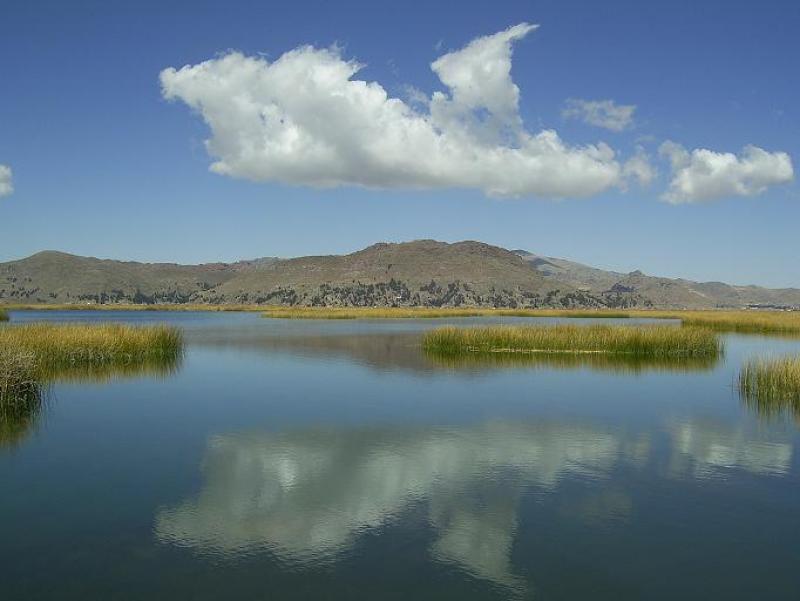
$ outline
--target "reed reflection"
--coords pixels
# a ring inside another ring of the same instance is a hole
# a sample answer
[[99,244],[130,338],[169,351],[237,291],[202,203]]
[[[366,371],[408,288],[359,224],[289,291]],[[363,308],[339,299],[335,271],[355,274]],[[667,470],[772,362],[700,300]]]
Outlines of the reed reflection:
[[620,354],[584,353],[466,353],[458,355],[444,355],[428,351],[425,355],[432,364],[444,369],[459,370],[487,370],[495,368],[530,368],[567,370],[576,369],[587,369],[622,374],[637,374],[654,371],[659,372],[691,372],[712,371],[718,364],[720,359],[719,355],[709,356],[698,356],[652,357]]
[[64,365],[41,368],[28,356],[15,352],[0,353],[0,448],[17,446],[35,431],[51,397],[53,384],[62,383],[107,383],[117,379],[143,377],[166,378],[176,373],[180,369],[183,358],[182,354],[148,358],[140,362],[93,365]]
[[222,333],[209,332],[191,339],[193,343],[202,346],[244,349],[265,354],[282,353],[321,358],[344,358],[376,370],[397,370],[431,374],[443,371],[456,371],[477,373],[503,369],[588,369],[623,374],[637,374],[651,371],[674,372],[691,372],[712,371],[719,363],[720,355],[661,357],[591,353],[510,353],[445,355],[422,350],[420,333],[311,335],[307,334],[287,336],[266,335],[262,332],[252,332],[248,335],[232,338]]

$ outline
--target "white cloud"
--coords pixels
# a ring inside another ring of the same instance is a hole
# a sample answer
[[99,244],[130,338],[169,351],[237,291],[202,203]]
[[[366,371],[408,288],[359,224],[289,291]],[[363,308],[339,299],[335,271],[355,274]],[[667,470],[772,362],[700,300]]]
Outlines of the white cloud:
[[753,196],[763,193],[769,186],[791,182],[794,176],[791,158],[784,152],[770,152],[752,145],[745,146],[738,156],[732,153],[722,153],[704,149],[695,149],[689,152],[682,146],[668,140],[662,144],[659,150],[660,154],[668,158],[671,164],[672,178],[668,191],[661,198],[673,204],[707,201],[729,196]]
[[0,198],[7,196],[12,194],[14,190],[13,185],[13,177],[11,168],[0,163]]
[[352,185],[382,188],[476,188],[492,196],[561,198],[590,196],[624,183],[623,168],[612,149],[604,143],[570,147],[552,129],[530,134],[523,126],[518,110],[519,90],[511,78],[512,43],[525,37],[535,26],[523,23],[493,35],[476,39],[463,48],[440,57],[430,65],[448,90],[407,102],[390,96],[379,83],[353,79],[363,65],[342,58],[338,49],[320,49],[306,46],[289,51],[273,62],[235,52],[194,65],[163,70],[159,76],[166,99],[180,99],[201,115],[212,131],[206,147],[215,160],[210,170],[233,177],[322,187]]
[[634,113],[637,107],[633,105],[618,105],[612,100],[597,100],[593,101],[581,99],[567,99],[561,115],[565,118],[578,119],[588,124],[617,132],[621,131],[632,126]]
[[635,155],[624,163],[622,173],[625,180],[635,180],[640,186],[645,187],[651,184],[658,174],[656,169],[651,165],[649,157],[642,146],[638,146]]

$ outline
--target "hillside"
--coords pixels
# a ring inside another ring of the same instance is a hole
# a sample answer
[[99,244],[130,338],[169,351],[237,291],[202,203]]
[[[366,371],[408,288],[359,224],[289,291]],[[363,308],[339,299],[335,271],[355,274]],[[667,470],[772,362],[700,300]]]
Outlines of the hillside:
[[655,306],[667,308],[738,308],[752,306],[777,307],[781,308],[800,307],[800,289],[771,289],[755,286],[736,286],[718,282],[696,282],[684,279],[673,279],[646,275],[640,271],[625,273],[602,270],[579,263],[557,258],[541,256],[523,250],[514,250],[518,254],[546,278],[594,294],[601,294],[605,291],[616,290],[621,293],[649,299]]
[[399,244],[380,243],[349,255],[306,257],[278,261],[254,271],[246,272],[202,294],[203,300],[216,303],[264,303],[365,306],[408,305],[483,305],[504,306],[556,304],[574,289],[551,281],[539,274],[518,256],[504,249],[477,242],[461,242],[453,244],[424,240]]
[[228,263],[196,265],[126,262],[83,257],[48,250],[18,261],[0,263],[0,303],[186,303],[357,306],[485,306],[508,307],[637,307],[692,308],[739,307],[750,305],[800,305],[800,290],[775,290],[647,276],[638,271],[626,274],[602,270],[562,259],[540,256],[524,251],[512,251],[470,240],[451,244],[429,240],[394,244],[380,243],[350,254],[282,259],[271,257]]

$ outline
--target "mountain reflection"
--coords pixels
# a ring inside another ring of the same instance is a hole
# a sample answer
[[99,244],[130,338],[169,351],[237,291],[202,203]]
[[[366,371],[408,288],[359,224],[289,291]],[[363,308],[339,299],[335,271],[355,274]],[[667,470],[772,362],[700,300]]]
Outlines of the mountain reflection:
[[266,354],[277,353],[289,353],[299,356],[318,358],[343,358],[377,370],[396,370],[426,373],[452,371],[480,373],[504,368],[551,369],[567,370],[586,369],[623,374],[636,374],[653,371],[670,372],[711,371],[719,362],[719,356],[675,357],[644,357],[635,355],[546,353],[492,354],[467,354],[456,357],[424,352],[421,347],[421,333],[348,334],[326,335],[299,334],[288,336],[269,335],[255,329],[247,335],[238,335],[234,338],[224,332],[205,332],[192,338],[193,345],[242,349]]

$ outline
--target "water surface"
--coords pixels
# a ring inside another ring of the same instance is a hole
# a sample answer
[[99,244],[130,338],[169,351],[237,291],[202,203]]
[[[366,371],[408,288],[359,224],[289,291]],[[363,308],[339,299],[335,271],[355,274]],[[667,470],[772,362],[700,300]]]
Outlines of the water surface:
[[12,320],[115,320],[172,323],[184,328],[188,350],[178,369],[56,381],[40,413],[0,444],[0,571],[4,599],[792,599],[800,589],[800,489],[797,425],[789,415],[760,415],[740,402],[733,385],[740,362],[753,355],[800,352],[800,341],[736,335],[725,336],[726,354],[718,361],[663,363],[580,360],[443,361],[424,355],[419,345],[421,331],[440,324],[558,320],[500,319],[333,321],[272,320],[246,313],[12,313]]

